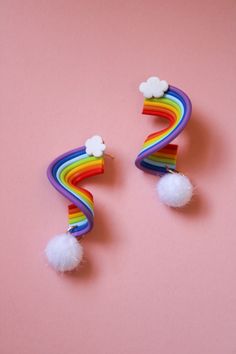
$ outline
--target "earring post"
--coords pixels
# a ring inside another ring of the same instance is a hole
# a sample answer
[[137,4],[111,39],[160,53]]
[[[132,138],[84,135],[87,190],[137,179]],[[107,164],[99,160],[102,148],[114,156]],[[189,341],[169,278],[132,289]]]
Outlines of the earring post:
[[107,153],[104,153],[104,155],[112,159],[114,159],[116,158],[112,155]]

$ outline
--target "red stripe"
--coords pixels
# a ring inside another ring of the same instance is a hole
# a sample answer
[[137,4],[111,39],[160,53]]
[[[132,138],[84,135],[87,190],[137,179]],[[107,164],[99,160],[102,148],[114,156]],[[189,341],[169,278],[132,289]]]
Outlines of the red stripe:
[[70,204],[68,207],[68,211],[69,215],[79,212],[81,212],[81,211],[78,207],[73,204]]
[[166,118],[170,121],[174,123],[177,119],[177,117],[175,113],[167,109],[165,109],[159,108],[154,110],[150,109],[146,109],[145,106],[142,113],[145,114],[160,116],[161,117]]
[[82,180],[88,177],[93,176],[98,174],[103,173],[104,170],[103,167],[98,167],[91,169],[82,173],[79,172],[73,175],[71,180],[69,181],[74,185],[75,185]]

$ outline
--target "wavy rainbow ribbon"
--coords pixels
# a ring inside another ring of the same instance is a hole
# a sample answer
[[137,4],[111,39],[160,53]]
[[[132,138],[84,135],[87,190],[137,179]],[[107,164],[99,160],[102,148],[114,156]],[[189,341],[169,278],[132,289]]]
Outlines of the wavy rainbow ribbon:
[[57,190],[65,197],[73,203],[68,207],[69,231],[72,235],[80,238],[91,230],[93,226],[94,212],[94,203],[92,194],[85,189],[77,186],[79,182],[88,177],[104,173],[104,158],[91,156],[86,153],[86,147],[82,146],[61,155],[50,164],[47,171],[47,175],[49,180],[56,190]]
[[149,173],[162,175],[170,170],[175,170],[177,151],[178,146],[173,144],[168,144],[182,132],[191,116],[191,101],[185,93],[179,89],[169,85],[169,88],[161,98],[152,98],[144,100],[143,114],[162,117],[167,119],[170,123],[168,127],[158,132],[156,132],[148,136],[145,141],[140,152],[137,157],[135,163],[138,168]]

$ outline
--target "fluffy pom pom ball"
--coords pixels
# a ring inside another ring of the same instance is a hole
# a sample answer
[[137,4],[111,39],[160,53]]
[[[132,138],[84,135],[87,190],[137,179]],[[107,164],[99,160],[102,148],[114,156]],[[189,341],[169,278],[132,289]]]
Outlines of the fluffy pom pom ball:
[[68,233],[69,234],[63,234],[55,236],[54,238],[50,240],[45,250],[46,255],[49,263],[55,270],[61,272],[70,271],[74,269],[78,266],[82,259],[83,255],[83,248],[74,236]]
[[157,184],[157,192],[161,201],[165,204],[171,207],[182,207],[186,205],[191,199],[193,194],[193,186],[188,177],[178,173],[168,173],[161,177]]

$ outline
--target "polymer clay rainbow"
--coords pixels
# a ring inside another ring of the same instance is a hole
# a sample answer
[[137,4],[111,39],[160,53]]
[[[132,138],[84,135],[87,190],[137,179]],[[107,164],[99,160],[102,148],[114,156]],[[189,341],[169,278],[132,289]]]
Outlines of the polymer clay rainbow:
[[69,220],[69,232],[74,236],[80,238],[91,230],[93,226],[94,210],[94,203],[92,194],[82,187],[78,187],[78,183],[87,177],[104,173],[104,159],[102,155],[98,157],[89,155],[86,151],[86,146],[83,146],[70,151],[56,158],[49,166],[47,172],[48,179],[55,188],[58,191],[72,203],[68,208],[69,210],[68,214]]
[[168,88],[163,91],[162,97],[157,97],[145,98],[143,110],[143,114],[163,117],[169,121],[169,126],[162,130],[149,135],[146,139],[139,154],[136,159],[135,163],[138,168],[149,173],[154,174],[162,175],[170,170],[174,171],[176,167],[177,145],[168,144],[182,132],[191,116],[191,101],[185,93],[179,89],[172,86],[167,86]]

